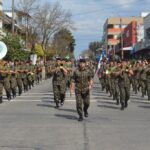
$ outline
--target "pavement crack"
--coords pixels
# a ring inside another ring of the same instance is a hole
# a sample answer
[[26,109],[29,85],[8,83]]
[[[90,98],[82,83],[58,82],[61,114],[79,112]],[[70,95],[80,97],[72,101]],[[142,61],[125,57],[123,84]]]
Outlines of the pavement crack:
[[83,124],[83,129],[84,143],[84,150],[89,150],[90,149],[89,146],[89,139],[87,131],[87,126],[85,121]]

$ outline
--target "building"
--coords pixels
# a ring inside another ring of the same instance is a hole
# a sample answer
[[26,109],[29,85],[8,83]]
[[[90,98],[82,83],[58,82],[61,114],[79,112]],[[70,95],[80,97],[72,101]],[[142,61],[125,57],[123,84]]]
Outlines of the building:
[[[124,30],[128,25],[129,24],[133,21],[136,21],[138,25],[139,24],[143,24],[143,18],[141,17],[131,17],[121,18],[117,17],[119,18],[108,18],[105,23],[103,29],[104,27],[103,39],[105,47],[107,50],[107,55],[109,50],[116,49],[116,48],[118,44],[123,45],[122,41],[121,40],[123,35],[122,34]],[[119,52],[121,56],[121,49],[117,51]]]
[[[25,34],[25,33],[27,29],[27,19],[29,23],[29,20],[30,22],[31,17],[30,15],[25,13],[21,11],[15,10],[14,13],[15,30],[16,33],[21,34]],[[3,12],[4,16],[6,16],[11,19],[12,19],[12,10],[4,10]],[[12,22],[6,23],[4,22],[3,24],[5,28],[5,29],[10,30],[11,30],[12,24]]]
[[144,18],[144,39],[140,41],[139,40],[135,46],[136,53],[136,57],[141,58],[146,58],[150,59],[150,14],[149,14],[145,17]]
[[[135,47],[136,43],[137,43],[144,39],[144,26],[142,22],[142,24],[138,24],[137,21],[133,21],[124,29],[123,36],[123,46],[124,56],[126,59],[129,55],[130,57],[130,54],[134,54],[135,52]],[[119,47],[118,52],[120,49]]]

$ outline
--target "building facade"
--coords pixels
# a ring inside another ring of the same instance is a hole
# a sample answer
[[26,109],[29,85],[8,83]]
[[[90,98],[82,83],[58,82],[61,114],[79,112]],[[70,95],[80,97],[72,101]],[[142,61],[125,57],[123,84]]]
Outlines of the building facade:
[[108,18],[105,23],[103,29],[104,27],[103,32],[104,30],[103,35],[103,39],[105,47],[107,50],[107,54],[109,49],[112,49],[112,47],[117,47],[118,44],[121,44],[121,39],[122,41],[121,37],[122,39],[124,29],[133,21],[136,21],[138,25],[139,24],[143,24],[143,17],[128,17],[126,18]]

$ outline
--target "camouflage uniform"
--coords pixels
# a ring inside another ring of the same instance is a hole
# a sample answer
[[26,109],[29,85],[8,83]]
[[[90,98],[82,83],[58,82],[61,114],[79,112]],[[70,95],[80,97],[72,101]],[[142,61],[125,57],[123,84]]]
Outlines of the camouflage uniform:
[[6,70],[5,74],[4,83],[4,88],[6,92],[7,99],[10,100],[11,100],[11,89],[10,80],[11,76],[10,71],[10,67],[6,66],[5,67],[5,72]]
[[[12,91],[12,94],[14,99],[16,97],[17,80],[16,80],[16,77],[17,77],[15,72],[14,72],[11,74],[11,78],[10,78],[10,86],[11,86],[11,91]],[[15,71],[15,70],[14,70]]]
[[[56,104],[57,109],[59,106],[59,102],[63,103],[65,99],[66,87],[66,76],[63,71],[64,70],[60,69],[60,66],[56,66],[53,73],[53,78],[52,82],[53,84],[54,100]],[[58,70],[55,70],[56,68]]]
[[146,94],[146,68],[143,67],[145,66],[143,66],[140,73],[140,80],[141,86],[142,96],[143,98]]
[[22,79],[22,69],[21,65],[17,65],[15,66],[17,73],[16,77],[17,76],[16,80],[17,79],[18,92],[19,96],[22,94],[22,88],[23,84]]
[[3,86],[4,82],[4,75],[3,70],[4,72],[4,66],[3,68],[2,64],[0,64],[0,103],[2,103],[3,91],[4,84]]
[[89,86],[89,82],[91,79],[91,75],[90,75],[88,70],[84,69],[84,70],[77,69],[74,73],[73,76],[73,80],[75,83],[75,87],[76,101],[76,105],[77,111],[80,117],[84,116],[83,115],[83,109],[86,113],[90,105],[90,95]]
[[150,100],[150,63],[146,71],[146,80],[147,88],[148,100]]
[[122,108],[121,106],[122,111],[123,110],[125,106],[126,108],[128,105],[128,101],[130,97],[130,82],[128,74],[128,73],[124,68],[124,70],[120,72],[119,81],[120,96],[120,100]]

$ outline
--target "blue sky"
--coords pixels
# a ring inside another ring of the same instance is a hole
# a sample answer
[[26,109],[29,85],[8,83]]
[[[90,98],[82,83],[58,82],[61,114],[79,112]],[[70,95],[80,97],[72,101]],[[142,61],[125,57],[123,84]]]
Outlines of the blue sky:
[[[94,41],[100,41],[103,33],[103,25],[108,17],[117,17],[124,16],[122,17],[129,16],[139,16],[142,11],[150,11],[150,0],[39,0],[37,1],[41,4],[47,1],[51,3],[60,2],[63,8],[63,9],[70,10],[72,13],[73,17],[74,25],[76,29],[75,31],[72,31],[74,36],[76,40],[75,56],[78,57],[81,52],[82,51],[88,48],[89,42]],[[9,9],[11,4],[11,0],[3,0],[3,5],[4,9]],[[20,0],[14,0],[17,2]]]

